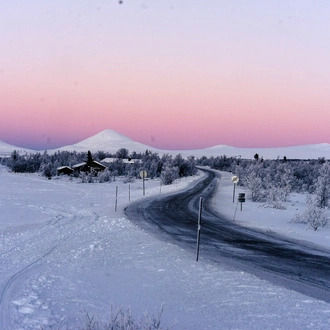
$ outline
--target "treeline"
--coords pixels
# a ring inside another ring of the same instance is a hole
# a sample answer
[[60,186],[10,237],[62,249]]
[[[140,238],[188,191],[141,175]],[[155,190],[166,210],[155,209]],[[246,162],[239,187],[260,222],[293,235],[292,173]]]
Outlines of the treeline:
[[238,176],[240,180],[239,185],[247,187],[251,192],[251,197],[253,201],[265,201],[271,189],[281,189],[287,192],[300,192],[314,193],[317,187],[321,168],[328,163],[323,157],[316,160],[287,160],[286,158],[274,160],[265,160],[255,157],[254,160],[249,160],[231,157],[221,156],[219,157],[203,157],[197,160],[197,165],[204,166],[208,166],[214,169],[230,172]]
[[[255,156],[253,160],[242,159],[235,157],[220,156],[216,157],[203,157],[196,159],[192,156],[184,159],[180,154],[174,156],[167,154],[161,156],[148,150],[143,153],[132,152],[122,147],[114,154],[101,151],[92,154],[92,158],[99,162],[106,158],[113,158],[112,163],[104,163],[107,167],[107,172],[102,176],[124,176],[128,178],[138,178],[141,170],[145,170],[150,178],[161,178],[164,184],[171,184],[176,178],[194,175],[197,171],[196,166],[207,166],[211,168],[232,173],[240,178],[239,185],[248,188],[251,200],[256,201],[270,201],[279,197],[284,202],[290,192],[298,192],[315,193],[319,185],[322,169],[328,162],[323,158],[315,160],[286,160],[288,159],[266,160]],[[88,161],[88,153],[80,152],[59,151],[53,154],[44,153],[22,154],[14,150],[11,157],[1,159],[1,163],[8,166],[13,172],[22,173],[33,173],[38,172],[45,176],[49,177],[57,175],[57,169],[62,166],[67,166],[71,167],[76,164]],[[132,163],[124,162],[128,159],[133,159]]]
[[[101,151],[91,154],[93,160],[100,162],[106,158],[111,158],[114,160],[110,163],[102,163],[107,166],[106,170],[99,174],[101,181],[108,181],[112,178],[118,176],[124,176],[129,179],[133,178],[137,178],[142,170],[147,171],[148,177],[153,179],[160,177],[163,184],[170,184],[177,178],[194,175],[197,173],[196,165],[196,161],[194,157],[183,158],[180,154],[174,157],[168,154],[161,156],[148,150],[143,153],[129,152],[126,148],[121,148],[114,154]],[[1,158],[1,163],[9,167],[13,172],[20,173],[34,173],[38,172],[47,177],[51,177],[57,175],[57,168],[64,166],[72,167],[76,164],[88,161],[88,153],[63,151],[59,151],[53,154],[43,153],[25,154],[21,155],[18,151],[13,151],[10,158]],[[132,159],[131,163],[124,162],[125,159]]]
[[247,160],[222,156],[220,157],[211,157],[209,158],[203,157],[197,160],[197,165],[208,166],[214,169],[231,172],[239,177],[238,184],[247,188],[250,200],[258,202],[266,202],[276,208],[283,208],[283,202],[287,201],[288,197],[291,192],[306,193],[315,195],[315,205],[324,208],[328,207],[328,202],[330,195],[330,167],[329,162],[322,158],[315,160],[287,160],[286,158],[274,160],[264,160],[255,156],[253,160]]

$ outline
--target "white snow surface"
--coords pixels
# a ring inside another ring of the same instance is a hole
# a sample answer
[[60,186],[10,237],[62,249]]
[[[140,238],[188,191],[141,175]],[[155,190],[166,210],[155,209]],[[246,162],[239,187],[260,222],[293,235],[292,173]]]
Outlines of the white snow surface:
[[[137,180],[129,185],[118,179],[114,182],[86,184],[64,177],[49,180],[34,174],[10,174],[5,167],[0,167],[0,184],[2,188],[0,198],[0,329],[55,329],[62,322],[61,329],[80,329],[83,324],[83,310],[103,321],[109,318],[111,304],[131,310],[137,319],[145,312],[152,316],[165,303],[162,324],[170,326],[175,324],[174,329],[330,329],[330,304],[281,287],[275,286],[248,273],[233,269],[224,264],[211,263],[204,257],[201,249],[199,261],[195,262],[195,254],[164,240],[159,240],[129,221],[124,214],[124,208],[129,202],[129,189],[131,201],[143,198],[141,181]],[[302,226],[288,222],[294,214],[304,207],[305,196],[293,194],[286,210],[275,210],[258,203],[245,202],[242,212],[232,200],[233,189],[230,173],[223,173],[213,204],[217,211],[228,216],[229,221],[235,221],[243,225],[277,231],[293,237],[328,246],[330,245],[330,232],[328,228],[315,232]],[[146,196],[169,193],[186,187],[202,175],[183,179],[170,186],[161,186],[158,180],[146,180]],[[115,188],[118,187],[118,204],[115,212]],[[242,192],[238,186],[237,193]]]

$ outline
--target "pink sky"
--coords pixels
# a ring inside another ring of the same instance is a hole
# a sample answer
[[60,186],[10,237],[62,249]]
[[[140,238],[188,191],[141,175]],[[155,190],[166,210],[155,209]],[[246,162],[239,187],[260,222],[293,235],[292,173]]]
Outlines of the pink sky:
[[298,1],[265,3],[260,1],[175,1],[165,0],[157,4],[152,1],[127,0],[120,6],[116,0],[100,1],[58,1],[54,2],[36,1],[25,3],[14,0],[1,5],[0,18],[1,59],[0,64],[0,140],[19,146],[37,149],[49,149],[78,142],[105,129],[112,129],[135,140],[155,147],[167,149],[194,149],[223,144],[239,147],[268,147],[323,143],[330,143],[329,125],[330,119],[330,4],[326,1]]

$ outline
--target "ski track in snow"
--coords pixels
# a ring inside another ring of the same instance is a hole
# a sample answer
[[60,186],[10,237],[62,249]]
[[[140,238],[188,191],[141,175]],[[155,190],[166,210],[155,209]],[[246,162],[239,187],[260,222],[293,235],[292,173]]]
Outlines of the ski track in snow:
[[[18,208],[22,207],[33,211],[33,215],[37,215],[38,219],[32,219],[31,223],[24,224],[24,219],[21,213],[17,223],[13,222],[12,226],[5,221],[1,221],[0,226],[6,226],[0,233],[0,290],[0,329],[38,329],[42,326],[50,327],[59,325],[65,318],[59,311],[51,310],[50,306],[52,302],[50,298],[43,299],[40,292],[45,288],[50,289],[53,283],[58,282],[62,276],[51,275],[51,271],[46,275],[48,269],[61,267],[61,263],[74,261],[87,253],[92,253],[102,248],[100,243],[96,240],[86,243],[88,248],[81,248],[81,241],[85,241],[89,231],[96,233],[98,229],[92,228],[95,223],[101,219],[95,210],[98,206],[94,188],[89,191],[87,184],[77,198],[77,183],[70,184],[55,180],[47,181],[39,177],[18,175],[18,178],[23,182],[28,182],[25,187],[24,183],[20,192],[25,196],[21,197],[15,192],[5,197],[11,207]],[[72,192],[67,199],[59,199],[54,203],[47,198],[42,202],[27,202],[28,194],[39,193],[46,195],[54,185]],[[7,175],[9,182],[12,175],[2,172]],[[39,188],[39,184],[48,186],[46,188]],[[103,223],[108,223],[108,219],[102,219]],[[101,188],[109,188],[105,183]],[[112,209],[114,205],[109,205],[107,209]],[[136,190],[140,194],[140,185]],[[131,196],[134,197],[134,189]]]
[[[58,220],[53,223],[44,226],[42,231],[35,235],[18,244],[17,247],[1,253],[2,259],[11,260],[15,260],[17,251],[24,251],[24,245],[30,248],[35,245],[34,250],[39,251],[40,256],[34,260],[30,260],[7,280],[0,295],[0,329],[10,329],[11,323],[11,313],[10,309],[12,301],[22,285],[31,275],[35,275],[40,267],[46,263],[49,256],[57,249],[74,236],[92,226],[100,217],[96,214],[93,219],[87,219],[86,223],[82,222],[83,218],[74,217],[67,223],[62,223],[58,226]],[[24,316],[32,313],[37,307],[47,311],[47,304],[43,304],[38,298],[36,291],[39,285],[34,285],[34,290],[27,294],[27,296],[13,301],[13,304],[17,306],[17,312]],[[49,323],[46,319],[38,320],[42,324]],[[9,253],[14,251],[14,256],[12,259]],[[45,241],[45,237],[53,237],[53,239],[46,239],[50,241]],[[43,282],[39,277],[39,284]],[[37,326],[34,321],[32,326]],[[35,257],[35,254],[30,257]]]
[[[45,205],[28,205],[29,208],[38,210],[40,214],[56,215],[47,219],[46,223],[41,222],[34,230],[28,231],[25,225],[22,233],[18,231],[14,237],[10,234],[8,240],[4,239],[4,244],[0,244],[0,257],[1,263],[0,273],[3,273],[1,269],[6,269],[6,275],[10,273],[10,277],[6,278],[2,275],[0,281],[2,289],[0,293],[0,329],[12,329],[12,320],[15,319],[18,327],[21,322],[26,329],[31,328],[31,329],[38,328],[42,325],[58,324],[60,320],[56,319],[52,323],[50,314],[46,312],[44,317],[40,316],[29,321],[29,316],[37,310],[39,315],[41,311],[48,312],[48,308],[47,303],[40,300],[38,294],[38,289],[47,282],[48,286],[52,281],[42,276],[38,276],[38,270],[49,263],[49,257],[55,250],[60,248],[64,243],[83,231],[91,227],[95,222],[99,220],[99,216],[95,213],[91,214],[83,209],[79,210],[74,206],[78,201],[89,201],[90,193],[84,192],[83,196],[55,203],[49,203]],[[27,282],[33,278],[37,278],[32,286],[32,290],[24,290],[24,294],[20,293],[20,288],[25,286],[28,287]],[[40,184],[40,178],[32,178],[27,180],[35,181]],[[53,180],[52,184],[61,185]],[[74,186],[67,189],[74,190]],[[16,206],[21,204],[15,201]]]

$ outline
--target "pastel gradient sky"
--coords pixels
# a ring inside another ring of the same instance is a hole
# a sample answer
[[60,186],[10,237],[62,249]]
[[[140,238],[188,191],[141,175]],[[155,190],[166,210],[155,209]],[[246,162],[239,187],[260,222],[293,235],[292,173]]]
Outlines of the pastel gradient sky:
[[223,144],[239,147],[275,147],[330,142],[330,2],[326,0],[257,1],[253,0],[126,0],[120,5],[117,0],[59,0],[53,1],[35,0],[27,1],[9,0],[0,3],[0,140],[17,146],[35,149],[50,149],[78,142],[105,129],[112,129],[137,141],[162,149],[194,149]]

